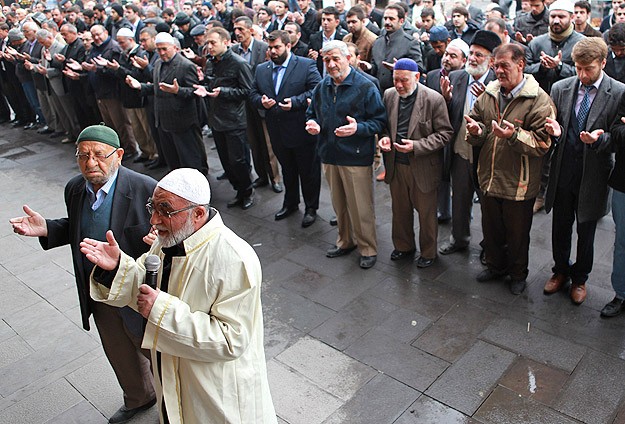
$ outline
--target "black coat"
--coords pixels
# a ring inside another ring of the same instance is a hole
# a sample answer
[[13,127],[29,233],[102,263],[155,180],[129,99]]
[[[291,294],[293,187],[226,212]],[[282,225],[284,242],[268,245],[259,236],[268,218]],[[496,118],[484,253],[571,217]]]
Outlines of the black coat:
[[[311,34],[308,45],[309,49],[314,50],[320,52],[323,47],[323,31],[319,31]],[[342,41],[344,37],[349,33],[339,26],[337,27],[334,39]],[[319,54],[317,61],[317,67],[320,74],[323,75],[323,69],[324,67],[321,52]]]
[[[113,232],[121,250],[135,258],[146,252],[150,247],[141,240],[151,228],[150,219],[145,207],[147,200],[152,194],[157,182],[149,177],[120,166],[113,199],[111,222],[110,228]],[[65,187],[65,200],[68,217],[59,219],[47,220],[48,236],[39,238],[41,246],[46,250],[69,244],[72,251],[72,256],[84,329],[89,330],[89,317],[92,313],[89,303],[90,297],[89,278],[85,265],[86,260],[80,250],[79,244],[82,240],[81,229],[81,216],[86,194],[85,179],[80,175],[71,179]]]

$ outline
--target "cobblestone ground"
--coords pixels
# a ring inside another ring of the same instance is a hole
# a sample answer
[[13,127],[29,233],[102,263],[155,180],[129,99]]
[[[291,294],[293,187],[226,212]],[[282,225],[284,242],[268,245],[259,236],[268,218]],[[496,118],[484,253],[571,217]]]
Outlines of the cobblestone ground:
[[[473,278],[481,269],[477,244],[481,238],[479,204],[474,208],[473,241],[468,251],[440,258],[433,267],[420,271],[413,262],[390,262],[390,193],[383,183],[374,184],[379,244],[379,263],[367,272],[358,267],[356,254],[327,260],[323,252],[333,244],[337,231],[327,223],[332,214],[327,188],[323,187],[318,221],[308,229],[301,229],[301,212],[277,223],[272,217],[282,204],[282,196],[264,188],[257,190],[257,205],[247,211],[226,209],[224,204],[235,194],[227,182],[214,179],[222,172],[211,139],[206,139],[215,207],[222,212],[225,222],[256,249],[263,266],[263,294],[268,371],[275,405],[281,423],[299,424],[336,423],[406,424],[411,423],[625,423],[624,317],[602,320],[598,312],[613,296],[609,283],[614,229],[611,216],[600,221],[597,232],[595,266],[589,281],[589,297],[582,306],[573,306],[565,292],[546,297],[541,290],[551,271],[550,215],[536,214],[532,231],[528,288],[522,296],[512,296],[503,282],[479,284]],[[21,214],[21,206],[26,203],[47,217],[64,217],[63,186],[77,172],[73,145],[63,145],[44,136],[0,126],[0,233],[0,378],[0,423],[105,423],[122,403],[121,391],[104,356],[96,332],[82,331],[69,248],[43,252],[36,240],[13,235],[7,219]],[[134,418],[133,423],[157,423],[155,408]],[[439,244],[446,241],[450,228],[445,224],[439,230]],[[142,166],[129,165],[142,172]]]

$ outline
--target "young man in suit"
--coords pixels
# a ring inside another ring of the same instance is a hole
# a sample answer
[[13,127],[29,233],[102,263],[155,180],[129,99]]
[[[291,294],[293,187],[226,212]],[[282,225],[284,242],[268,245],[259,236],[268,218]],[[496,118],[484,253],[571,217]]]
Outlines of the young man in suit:
[[292,54],[289,34],[285,31],[273,31],[268,37],[270,60],[257,67],[251,94],[251,102],[254,107],[265,110],[267,125],[273,149],[282,167],[285,187],[285,196],[282,208],[275,215],[275,220],[281,220],[298,210],[300,185],[302,192],[306,211],[301,225],[306,228],[314,223],[319,204],[320,182],[320,161],[317,151],[317,139],[305,131],[307,100],[312,95],[312,91],[321,79],[313,60]]
[[82,174],[71,179],[65,187],[65,198],[68,214],[67,218],[47,220],[27,206],[23,206],[26,216],[10,219],[14,232],[24,236],[37,237],[44,250],[67,245],[71,246],[74,269],[84,330],[90,330],[89,318],[92,314],[106,355],[116,375],[124,394],[124,405],[109,419],[109,423],[125,423],[138,412],[150,408],[155,402],[155,394],[148,352],[140,348],[143,335],[143,319],[138,313],[128,307],[119,309],[92,300],[89,293],[89,279],[93,266],[80,251],[79,244],[85,236],[104,241],[106,231],[110,229],[117,235],[120,248],[136,259],[150,248],[142,239],[151,229],[149,214],[144,207],[156,186],[156,180],[120,166],[123,153],[117,133],[110,128],[102,125],[94,125],[83,130],[77,140],[76,158]]
[[[617,118],[617,109],[625,90],[625,85],[603,73],[609,48],[600,37],[588,37],[579,41],[573,49],[572,55],[578,75],[555,83],[550,94],[557,108],[557,121],[550,120],[546,130],[554,137],[555,148],[551,158],[549,181],[547,188],[545,208],[548,213],[553,208],[552,241],[554,263],[553,274],[544,287],[544,294],[552,294],[560,290],[570,279],[572,284],[570,294],[573,303],[580,305],[586,298],[586,282],[592,269],[594,252],[594,239],[597,221],[608,213],[609,190],[608,181],[613,162],[610,140],[610,127]],[[572,228],[576,220],[577,250],[575,262],[571,264]]]

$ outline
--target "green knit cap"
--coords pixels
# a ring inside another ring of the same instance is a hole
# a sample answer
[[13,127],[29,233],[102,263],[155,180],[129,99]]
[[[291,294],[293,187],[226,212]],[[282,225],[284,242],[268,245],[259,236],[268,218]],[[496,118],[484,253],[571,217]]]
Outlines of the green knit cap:
[[115,148],[120,148],[120,143],[119,138],[116,132],[112,129],[102,124],[98,125],[93,125],[86,128],[81,132],[77,139],[77,143],[84,141],[94,141],[99,142],[110,145]]

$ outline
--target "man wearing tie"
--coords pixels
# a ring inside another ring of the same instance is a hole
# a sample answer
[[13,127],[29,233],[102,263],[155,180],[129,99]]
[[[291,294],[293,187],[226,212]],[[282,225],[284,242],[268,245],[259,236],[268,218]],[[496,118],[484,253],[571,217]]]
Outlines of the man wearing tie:
[[270,61],[260,64],[256,69],[251,95],[252,106],[266,111],[266,121],[273,149],[282,167],[285,187],[285,197],[282,208],[275,215],[275,220],[282,220],[297,210],[299,202],[299,188],[301,184],[305,207],[305,213],[302,223],[303,228],[314,224],[319,203],[320,183],[320,159],[317,153],[317,137],[310,135],[305,130],[307,99],[311,97],[312,91],[321,79],[314,60],[292,54],[289,34],[285,31],[273,31],[268,37]]
[[[544,294],[552,294],[560,290],[568,281],[572,282],[570,296],[573,303],[580,304],[587,298],[585,285],[593,264],[593,247],[597,221],[608,213],[609,177],[613,164],[610,146],[611,136],[609,129],[617,117],[617,108],[625,89],[625,85],[603,73],[608,51],[607,46],[601,38],[590,37],[580,40],[573,49],[572,55],[578,75],[555,83],[550,94],[558,110],[556,121],[549,120],[545,128],[554,139],[555,147],[551,161],[551,169],[546,196],[545,208],[548,213],[553,208],[552,239],[554,265],[553,274],[544,287]],[[575,219],[577,232],[577,250],[575,264],[570,262],[572,227]]]

